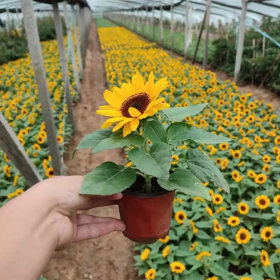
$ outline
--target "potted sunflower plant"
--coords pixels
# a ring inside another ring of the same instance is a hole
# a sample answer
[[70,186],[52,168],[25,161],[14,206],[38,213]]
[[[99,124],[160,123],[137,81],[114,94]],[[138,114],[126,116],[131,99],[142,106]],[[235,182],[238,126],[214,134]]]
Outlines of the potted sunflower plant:
[[159,97],[161,92],[168,86],[167,78],[163,78],[154,83],[154,76],[151,72],[146,83],[139,72],[132,77],[132,82],[122,84],[121,88],[114,87],[113,91],[106,90],[103,95],[109,105],[101,106],[96,113],[110,118],[104,122],[100,129],[84,137],[75,150],[91,148],[93,153],[98,153],[105,150],[117,148],[125,148],[129,162],[126,166],[118,165],[113,162],[106,162],[97,167],[85,177],[80,190],[81,195],[110,195],[120,192],[124,195],[119,202],[120,216],[127,226],[124,235],[134,241],[141,243],[152,243],[168,234],[171,222],[173,201],[176,190],[192,196],[198,196],[210,200],[208,189],[201,183],[211,181],[218,187],[229,193],[228,185],[219,170],[209,158],[197,149],[189,148],[183,157],[181,156],[175,161],[180,162],[180,168],[172,163],[172,152],[177,146],[197,143],[214,144],[223,143],[231,140],[192,126],[185,122],[185,118],[199,113],[208,104],[201,104],[178,108],[171,108],[164,98]]

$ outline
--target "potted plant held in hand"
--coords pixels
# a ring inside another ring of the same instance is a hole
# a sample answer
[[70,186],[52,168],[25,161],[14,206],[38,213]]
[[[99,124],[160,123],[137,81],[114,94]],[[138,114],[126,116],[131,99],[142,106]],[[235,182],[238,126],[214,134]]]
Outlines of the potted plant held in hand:
[[194,149],[188,149],[184,158],[180,158],[183,168],[177,168],[172,165],[172,152],[177,146],[190,142],[213,144],[222,143],[230,140],[191,126],[183,121],[187,117],[198,113],[208,104],[201,104],[193,106],[178,108],[172,108],[166,103],[164,98],[158,98],[161,91],[167,87],[168,83],[165,78],[154,83],[154,77],[152,71],[146,84],[139,73],[133,76],[131,83],[124,84],[119,88],[114,88],[113,92],[106,90],[103,95],[109,105],[101,106],[97,113],[111,118],[102,125],[102,129],[96,131],[84,137],[76,149],[83,149],[88,148],[93,149],[93,153],[98,153],[105,150],[117,148],[125,148],[130,162],[129,166],[118,165],[112,162],[105,162],[86,175],[79,194],[88,195],[111,195],[119,192],[123,192],[123,198],[119,201],[120,215],[126,226],[125,236],[140,243],[151,243],[167,235],[170,227],[173,201],[176,190],[192,196],[198,196],[210,200],[208,189],[200,182],[207,182],[211,181],[218,187],[229,192],[228,186],[222,175],[209,158],[199,151]]

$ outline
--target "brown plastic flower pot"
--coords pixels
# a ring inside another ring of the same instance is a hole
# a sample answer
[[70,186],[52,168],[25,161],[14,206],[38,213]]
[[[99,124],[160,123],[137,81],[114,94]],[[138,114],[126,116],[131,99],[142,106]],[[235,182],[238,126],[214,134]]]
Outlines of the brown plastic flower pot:
[[156,242],[160,238],[164,238],[168,233],[170,228],[172,215],[172,210],[175,191],[167,191],[161,188],[157,185],[156,187],[157,191],[153,193],[145,193],[137,191],[139,188],[139,176],[138,179],[130,188],[123,192],[123,197],[119,202],[119,206],[121,218],[126,225],[126,229],[123,234],[128,238],[133,241],[144,244],[148,244]]

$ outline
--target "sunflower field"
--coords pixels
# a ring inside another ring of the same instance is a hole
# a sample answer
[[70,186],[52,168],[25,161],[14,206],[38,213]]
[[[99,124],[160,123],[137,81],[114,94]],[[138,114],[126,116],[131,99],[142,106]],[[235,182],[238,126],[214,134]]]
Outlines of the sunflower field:
[[[259,280],[280,279],[280,135],[278,131],[280,123],[279,114],[274,111],[272,105],[253,98],[251,93],[241,94],[237,86],[231,81],[220,82],[214,73],[186,64],[181,58],[172,57],[153,43],[148,43],[123,27],[106,27],[97,29],[103,49],[109,89],[129,81],[134,73],[138,70],[147,81],[149,71],[153,71],[156,79],[167,77],[169,81],[169,87],[163,92],[163,96],[173,106],[181,107],[201,103],[208,103],[206,109],[200,114],[193,117],[188,117],[184,120],[194,126],[199,127],[219,135],[232,138],[232,142],[215,145],[200,145],[198,148],[211,158],[221,170],[231,189],[231,193],[227,194],[218,189],[213,191],[213,184],[205,179],[205,185],[208,189],[213,201],[208,202],[199,197],[189,197],[178,192],[174,201],[174,213],[169,234],[166,238],[162,239],[151,245],[136,245],[135,264],[139,272],[145,279],[168,280]],[[187,141],[184,145],[178,146],[173,158],[172,164],[183,167],[180,159],[185,158],[188,147],[198,147]]]
[[[42,118],[41,105],[38,98],[38,91],[30,56],[15,61],[4,64],[0,67],[0,75],[2,79],[0,81],[0,110],[9,123],[33,163],[44,179],[55,175],[51,164],[51,160],[47,143],[47,137],[45,129],[45,125]],[[62,154],[64,146],[72,132],[72,126],[68,123],[67,116],[67,107],[64,100],[64,90],[57,41],[47,41],[42,43],[42,48],[50,95],[52,104],[52,108],[56,127],[58,132],[57,139]],[[24,179],[8,158],[7,155],[0,149],[0,206],[21,193],[28,187]],[[77,101],[78,97],[75,90],[75,86],[74,77],[71,64],[69,64],[70,88],[73,101]]]

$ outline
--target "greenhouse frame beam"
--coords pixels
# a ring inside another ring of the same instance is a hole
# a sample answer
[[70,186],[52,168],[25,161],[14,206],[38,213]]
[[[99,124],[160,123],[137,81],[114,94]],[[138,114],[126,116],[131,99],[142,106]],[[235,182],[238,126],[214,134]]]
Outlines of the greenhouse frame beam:
[[63,77],[64,85],[65,96],[68,110],[68,116],[70,124],[74,127],[72,128],[75,129],[74,116],[72,103],[72,99],[70,91],[70,83],[68,73],[68,67],[67,63],[66,56],[63,39],[63,34],[60,15],[59,14],[58,3],[54,0],[52,0],[53,12],[55,27],[58,44],[60,60],[61,64],[61,69]]
[[39,36],[36,19],[34,14],[33,5],[31,0],[21,0],[22,9],[24,22],[30,54],[34,70],[35,78],[37,82],[39,100],[41,104],[43,120],[45,124],[47,135],[47,140],[50,151],[50,154],[52,158],[52,164],[54,171],[55,175],[60,175],[62,170],[61,169],[61,161],[59,149],[57,141],[57,134],[54,122],[54,119],[51,107],[50,95],[49,93],[44,64]]
[[70,48],[71,56],[71,60],[69,56],[68,57],[68,61],[72,63],[75,81],[76,87],[76,89],[79,96],[81,88],[79,76],[77,68],[76,56],[75,54],[72,30],[70,23],[68,11],[66,2],[64,0],[63,4],[64,12],[64,17],[67,30],[68,43]]
[[22,175],[30,187],[39,182],[42,181],[42,178],[37,170],[26,153],[23,147],[12,129],[3,115],[0,110],[0,145],[1,149],[5,152],[8,158],[15,166]]
[[211,0],[209,0],[207,1],[206,10],[206,17],[205,21],[206,27],[206,32],[205,47],[204,52],[203,67],[206,71],[207,67],[208,61],[208,50],[209,36],[209,32],[210,16],[210,12]]
[[239,79],[241,66],[243,50],[244,39],[245,35],[246,23],[245,24],[246,19],[246,15],[248,3],[248,0],[242,0],[242,11],[239,29],[238,45],[236,57],[234,75],[234,81],[237,85],[239,81]]

